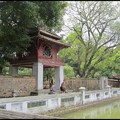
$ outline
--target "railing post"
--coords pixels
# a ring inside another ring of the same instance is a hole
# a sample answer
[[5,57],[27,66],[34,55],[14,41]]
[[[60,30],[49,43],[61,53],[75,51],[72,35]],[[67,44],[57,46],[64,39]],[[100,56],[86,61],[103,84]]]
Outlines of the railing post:
[[82,104],[84,104],[85,98],[85,87],[80,87],[79,90],[81,91],[82,95]]
[[111,88],[108,84],[106,87],[108,89],[109,93],[109,97],[111,97]]

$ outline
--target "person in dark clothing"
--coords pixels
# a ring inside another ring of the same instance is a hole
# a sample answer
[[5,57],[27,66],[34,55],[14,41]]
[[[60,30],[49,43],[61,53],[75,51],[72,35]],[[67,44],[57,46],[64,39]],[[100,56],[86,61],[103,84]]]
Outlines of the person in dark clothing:
[[50,80],[50,85],[49,83],[50,90],[53,84],[53,80],[54,79]]
[[63,92],[67,93],[65,84],[65,80],[63,80],[62,84],[61,82],[60,90]]

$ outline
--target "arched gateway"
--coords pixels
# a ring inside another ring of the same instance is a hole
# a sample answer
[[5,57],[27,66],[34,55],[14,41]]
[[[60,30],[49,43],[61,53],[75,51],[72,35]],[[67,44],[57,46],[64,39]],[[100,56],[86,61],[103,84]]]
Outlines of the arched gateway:
[[32,72],[34,77],[35,75],[36,83],[36,88],[38,91],[43,89],[43,69],[46,67],[54,67],[55,69],[55,85],[58,90],[60,86],[60,85],[64,78],[64,69],[63,67],[64,63],[63,61],[58,59],[57,54],[60,50],[64,48],[68,48],[70,46],[64,44],[59,41],[60,39],[60,37],[54,34],[43,30],[38,28],[35,28],[30,30],[29,34],[31,38],[31,46],[27,49],[29,53],[29,54],[22,56],[21,54],[17,54],[17,55],[16,59],[10,61],[11,66],[10,67],[10,72],[12,75],[16,75],[18,72],[18,67],[21,67],[32,68]]

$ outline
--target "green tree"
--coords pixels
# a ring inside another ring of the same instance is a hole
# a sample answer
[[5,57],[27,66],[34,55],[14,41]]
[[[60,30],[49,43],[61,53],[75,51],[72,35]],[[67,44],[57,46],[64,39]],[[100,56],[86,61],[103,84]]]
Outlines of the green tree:
[[120,46],[117,46],[114,50],[113,55],[107,59],[103,62],[98,65],[97,67],[100,73],[109,76],[107,77],[112,77],[114,73],[115,74],[120,74],[120,66],[119,68],[120,64]]
[[[91,74],[90,73],[94,71],[97,65],[98,64],[106,59],[108,59],[113,53],[113,51],[118,44],[119,42],[119,36],[117,35],[120,35],[118,31],[114,26],[119,17],[119,9],[117,9],[118,7],[116,6],[120,4],[117,3],[116,5],[111,2],[107,1],[76,1],[74,2],[70,2],[70,5],[67,13],[70,17],[70,19],[71,23],[66,25],[73,33],[75,35],[70,35],[67,40],[70,39],[72,45],[70,49],[72,49],[74,48],[73,52],[75,54],[73,58],[72,56],[72,60],[75,59],[76,61],[75,65],[76,67],[77,74],[81,77],[87,77]],[[66,52],[68,59],[72,54],[72,53]],[[75,46],[73,45],[75,40],[76,44]]]
[[60,1],[17,1],[1,1],[0,4],[0,64],[1,70],[2,68],[4,59],[5,60],[7,60],[7,58],[12,58],[14,57],[16,52],[23,53],[25,52],[27,48],[30,44],[30,38],[28,35],[28,31],[29,29],[34,27],[38,27],[51,31],[51,32],[54,31],[60,30],[61,26],[62,26],[63,22],[62,18],[64,14],[64,9],[66,6],[67,5],[66,2]]
[[66,64],[64,67],[64,72],[65,78],[70,78],[75,77],[75,73],[74,72],[73,67],[70,66]]
[[54,68],[44,68],[44,80],[51,81],[49,80],[54,79],[55,72]]

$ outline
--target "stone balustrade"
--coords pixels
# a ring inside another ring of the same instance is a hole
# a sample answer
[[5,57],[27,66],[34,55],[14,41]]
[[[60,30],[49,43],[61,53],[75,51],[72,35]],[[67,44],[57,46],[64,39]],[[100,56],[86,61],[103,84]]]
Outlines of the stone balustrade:
[[120,94],[120,89],[118,88],[105,87],[107,88],[102,90],[85,91],[85,89],[80,89],[80,91],[78,92],[63,93],[47,94],[41,94],[37,96],[18,97],[8,98],[1,98],[0,101],[0,108],[12,111],[16,111],[26,113],[41,113],[46,112],[53,109],[64,107],[75,105],[79,105],[89,103],[95,101],[104,100],[102,99],[110,98],[115,96],[119,96]]

